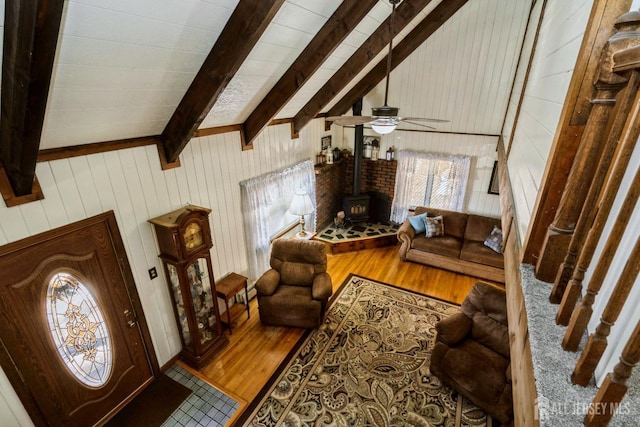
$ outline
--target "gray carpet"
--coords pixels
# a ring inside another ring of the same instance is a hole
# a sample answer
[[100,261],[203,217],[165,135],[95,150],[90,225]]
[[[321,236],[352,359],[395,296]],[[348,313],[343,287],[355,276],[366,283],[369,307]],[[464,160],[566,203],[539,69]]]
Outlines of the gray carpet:
[[[541,425],[553,427],[570,426],[583,426],[584,411],[589,407],[597,391],[594,380],[585,388],[572,384],[570,378],[586,342],[586,334],[576,353],[563,351],[561,344],[566,328],[555,323],[558,306],[547,302],[553,285],[535,279],[533,265],[521,265],[522,283],[527,313],[533,363],[540,409],[546,408],[546,415],[541,417]],[[627,383],[629,389],[621,405],[621,411],[615,415],[610,424],[612,426],[639,426],[640,419],[640,367],[636,367],[632,376]]]

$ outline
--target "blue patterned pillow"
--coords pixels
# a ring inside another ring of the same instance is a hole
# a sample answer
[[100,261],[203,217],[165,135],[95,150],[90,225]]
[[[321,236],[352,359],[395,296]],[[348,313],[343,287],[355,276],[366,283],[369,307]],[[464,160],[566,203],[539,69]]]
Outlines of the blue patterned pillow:
[[427,213],[423,213],[423,214],[411,216],[408,217],[410,223],[414,230],[416,234],[423,233],[425,232],[425,228],[424,219],[426,217]]
[[484,242],[484,245],[488,247],[497,253],[502,254],[502,247],[503,237],[501,229],[495,226],[494,227],[491,233]]
[[444,231],[443,216],[437,216],[433,217],[424,217],[425,231],[426,237],[429,238],[444,235]]

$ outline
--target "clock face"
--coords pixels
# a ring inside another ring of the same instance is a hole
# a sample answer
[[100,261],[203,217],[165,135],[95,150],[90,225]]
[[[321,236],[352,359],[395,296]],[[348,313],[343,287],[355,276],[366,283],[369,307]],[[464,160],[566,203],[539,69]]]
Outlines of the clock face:
[[191,223],[186,227],[183,235],[185,244],[188,251],[195,249],[203,244],[203,237],[201,227],[196,223]]

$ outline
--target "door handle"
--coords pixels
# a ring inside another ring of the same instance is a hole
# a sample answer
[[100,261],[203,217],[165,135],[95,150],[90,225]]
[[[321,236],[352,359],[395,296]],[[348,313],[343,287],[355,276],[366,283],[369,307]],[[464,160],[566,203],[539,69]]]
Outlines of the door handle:
[[125,318],[131,317],[132,315],[133,319],[129,319],[127,322],[128,327],[131,328],[135,327],[137,318],[136,320],[134,313],[130,310],[125,308],[124,313]]

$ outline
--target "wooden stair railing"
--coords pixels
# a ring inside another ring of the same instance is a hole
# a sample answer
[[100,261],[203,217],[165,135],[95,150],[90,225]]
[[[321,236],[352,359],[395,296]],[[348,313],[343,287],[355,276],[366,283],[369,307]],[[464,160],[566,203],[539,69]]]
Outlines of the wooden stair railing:
[[618,318],[640,270],[640,238],[637,240],[630,256],[625,264],[624,268],[602,314],[601,320],[594,333],[589,336],[587,343],[578,361],[571,378],[573,383],[583,386],[588,385],[597,365],[601,358],[607,346],[607,338],[610,333],[612,327]]
[[576,260],[583,250],[583,246],[599,209],[594,209],[602,193],[602,188],[616,151],[617,145],[637,96],[640,84],[637,71],[633,70],[628,78],[629,82],[620,95],[613,113],[612,120],[602,155],[600,159],[586,198],[583,209],[573,234],[568,251],[557,275],[552,293],[564,289],[562,300],[556,316],[556,323],[560,325],[567,325],[580,294],[581,288],[575,286],[567,287],[567,283],[572,278]]
[[630,376],[634,367],[640,360],[640,322],[638,322],[629,340],[625,346],[620,357],[619,363],[614,367],[613,371],[607,375],[603,383],[591,404],[590,410],[583,420],[586,427],[600,427],[606,426],[618,410],[622,411],[626,409],[621,406],[622,400],[627,391],[627,387],[626,383]]
[[[593,224],[580,255],[571,280],[565,292],[579,294],[582,289],[582,283],[586,272],[592,260],[623,178],[640,135],[640,93],[637,92],[633,110],[629,116],[618,149],[617,154],[602,195]],[[592,307],[603,284],[621,238],[631,217],[635,205],[640,194],[640,172],[637,172],[624,201],[615,223],[606,242],[600,259],[595,267],[586,292],[581,302],[577,305],[572,305],[568,297],[563,299],[560,309],[572,312],[567,330],[563,338],[562,347],[568,351],[576,351],[593,312]]]
[[[561,261],[566,253],[577,222],[581,212],[600,157],[604,148],[609,119],[616,102],[616,94],[627,85],[627,78],[613,71],[613,55],[617,52],[639,44],[640,12],[633,11],[622,15],[615,23],[616,32],[608,40],[601,56],[598,75],[594,85],[596,89],[595,99],[591,100],[593,106],[587,123],[562,196],[554,220],[548,229],[540,256],[536,265],[536,278],[545,281],[554,281]],[[559,303],[564,292],[564,287],[558,287],[550,296],[550,302]]]

